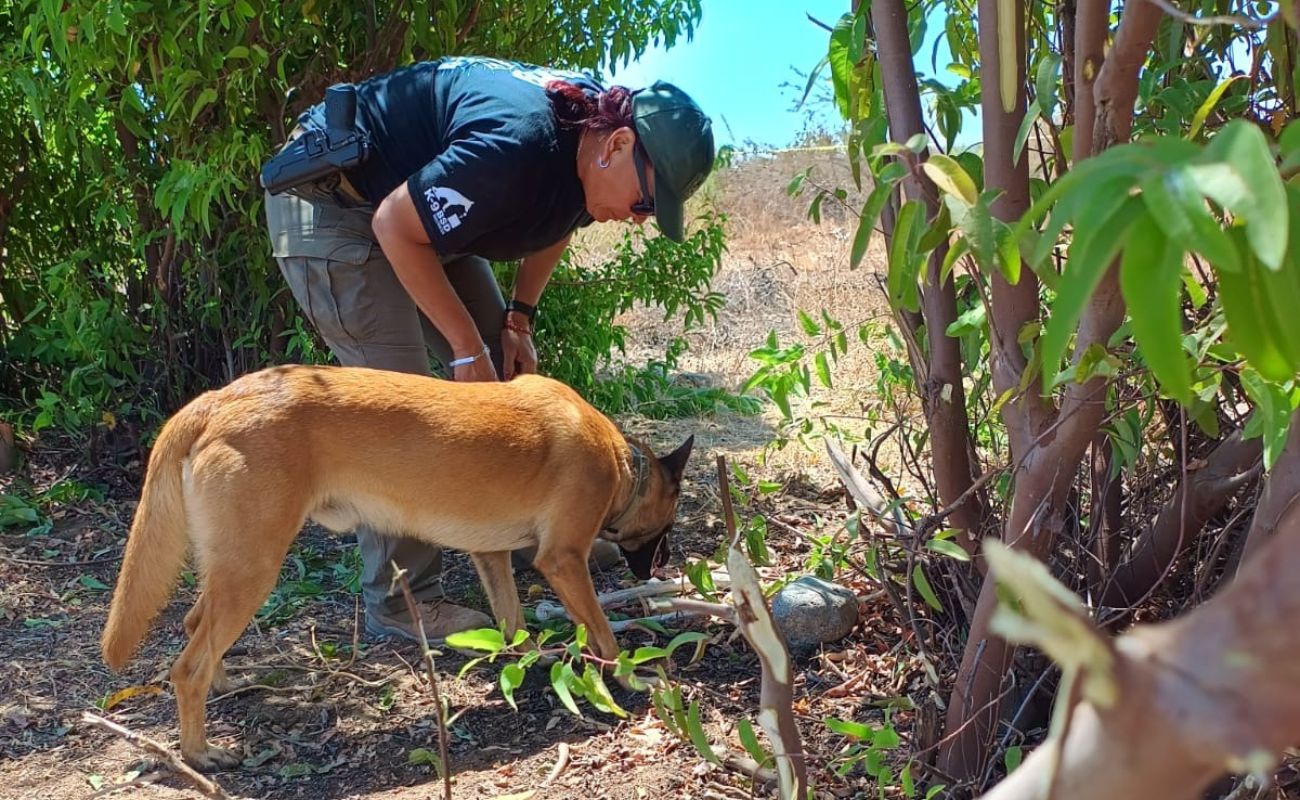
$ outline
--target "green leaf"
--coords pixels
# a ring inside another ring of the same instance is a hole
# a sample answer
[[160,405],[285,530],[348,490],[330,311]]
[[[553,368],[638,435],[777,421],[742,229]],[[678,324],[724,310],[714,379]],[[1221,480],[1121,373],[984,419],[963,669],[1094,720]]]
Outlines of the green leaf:
[[1021,272],[1021,260],[1019,246],[1012,228],[1000,219],[993,218],[992,222],[997,252],[996,262],[1000,273],[1007,282],[1012,285],[1018,284]]
[[1132,323],[1132,330],[1142,357],[1167,393],[1185,406],[1192,400],[1190,371],[1182,346],[1183,327],[1181,295],[1182,246],[1159,234],[1148,218],[1136,223],[1143,234],[1130,237],[1121,260],[1120,285]]
[[806,334],[813,337],[821,335],[821,326],[814,320],[804,310],[799,309],[797,313],[799,323]]
[[851,251],[850,268],[855,269],[859,266],[866,253],[869,242],[882,211],[894,189],[897,179],[906,171],[903,165],[893,162],[876,176],[874,186],[863,206]]
[[934,154],[921,166],[925,173],[941,191],[957,198],[969,205],[973,205],[979,197],[974,182],[957,161],[945,154]]
[[1004,761],[1007,773],[1009,774],[1017,768],[1022,761],[1023,756],[1022,749],[1018,746],[1007,747],[1004,756]]
[[925,575],[921,564],[915,564],[912,574],[913,584],[927,604],[936,611],[943,612],[943,607]]
[[517,663],[506,664],[503,669],[499,681],[502,692],[512,709],[518,711],[514,696],[515,690],[522,685],[525,675],[525,669]]
[[1069,340],[1093,292],[1101,281],[1115,256],[1126,241],[1137,216],[1135,212],[1142,201],[1129,197],[1110,214],[1097,222],[1089,237],[1080,242],[1077,238],[1072,248],[1058,288],[1058,292],[1040,342],[1045,390],[1052,385]]
[[896,307],[914,311],[919,310],[919,289],[917,283],[920,266],[923,260],[916,252],[915,245],[920,236],[919,223],[925,207],[918,201],[913,200],[904,204],[896,221],[889,256],[888,288],[891,303]]
[[851,55],[854,49],[853,34],[855,21],[853,13],[846,13],[840,17],[833,30],[829,41],[828,56],[836,103],[843,118],[847,120],[851,119],[851,90],[854,82],[853,73],[855,64]]
[[1251,253],[1243,253],[1242,269],[1236,272],[1220,270],[1218,285],[1219,297],[1227,320],[1229,337],[1239,351],[1253,367],[1270,380],[1281,381],[1293,378],[1296,370],[1281,343],[1282,335],[1278,329],[1275,316],[1271,313],[1272,300],[1268,295],[1263,270]]
[[198,97],[191,107],[189,119],[190,124],[193,124],[198,115],[209,105],[217,99],[217,90],[212,87],[208,87],[201,91]]
[[690,644],[694,644],[698,646],[709,640],[709,636],[704,633],[696,631],[686,631],[678,634],[672,639],[666,648],[666,658],[671,657],[674,652],[681,647]]
[[1229,77],[1219,83],[1210,93],[1195,113],[1191,121],[1187,138],[1192,139],[1196,138],[1209,115],[1217,105],[1225,92],[1234,82],[1248,78],[1246,74],[1237,74]]
[[570,687],[578,679],[569,663],[557,661],[552,664],[550,671],[550,680],[555,693],[565,707],[574,715],[581,717],[582,715],[572,695]]
[[969,242],[964,238],[960,238],[953,242],[946,253],[941,265],[939,278],[940,284],[946,283],[957,260],[961,257],[969,252]]
[[1032,131],[1035,123],[1041,114],[1039,104],[1035,101],[1029,105],[1018,129],[1013,144],[1013,163],[1019,163],[1022,152],[1027,142],[1027,138]]
[[753,760],[761,765],[768,763],[771,759],[770,755],[765,751],[758,741],[754,728],[747,718],[741,716],[736,723],[738,735],[743,748]]
[[1040,59],[1035,80],[1035,105],[1042,109],[1042,114],[1044,118],[1050,121],[1054,113],[1057,100],[1056,88],[1059,70],[1062,62],[1061,55],[1049,51]]
[[110,587],[93,576],[89,575],[81,575],[77,582],[84,588],[94,591],[109,591]]
[[876,731],[873,738],[873,746],[882,749],[892,749],[898,747],[900,743],[900,737],[893,727],[889,725],[885,725]]
[[599,670],[595,668],[592,664],[588,663],[585,667],[584,673],[581,683],[584,689],[584,694],[594,707],[603,712],[612,714],[621,718],[627,717],[628,713],[618,705],[607,687]]
[[700,718],[699,702],[693,701],[689,705],[687,720],[687,732],[692,743],[704,758],[711,763],[720,764],[720,760],[712,748],[707,736],[703,730]]
[[1192,177],[1205,194],[1246,221],[1246,237],[1257,257],[1269,269],[1276,270],[1281,267],[1288,240],[1288,218],[1285,192],[1264,134],[1253,123],[1238,119],[1227,124],[1211,141],[1205,151],[1206,158],[1219,159],[1219,164],[1189,167]]
[[996,268],[997,239],[993,223],[993,218],[987,197],[981,196],[961,222],[960,226],[970,250],[980,268],[987,271]]
[[1183,243],[1205,257],[1214,265],[1223,269],[1236,270],[1240,268],[1239,259],[1230,239],[1207,209],[1204,200],[1193,188],[1189,179],[1176,170],[1169,172],[1154,172],[1140,183],[1144,203],[1159,227],[1170,240]]
[[947,540],[932,539],[927,543],[927,547],[932,550],[961,562],[966,562],[970,561],[970,556],[961,546],[954,542]]
[[876,732],[872,726],[862,723],[834,718],[827,718],[823,722],[829,730],[837,734],[861,741],[872,741]]
[[[440,769],[440,759],[437,753],[431,750],[424,748],[414,748],[408,754],[408,764],[418,766],[433,766],[436,770]],[[302,774],[311,774],[309,772]]]
[[820,382],[827,388],[833,388],[827,353],[823,351],[816,354],[814,359],[816,372]]
[[477,650],[496,654],[505,649],[506,645],[503,632],[496,629],[483,628],[453,633],[447,636],[445,640],[448,647],[459,649]]
[[1273,468],[1285,445],[1289,430],[1294,405],[1287,393],[1282,391],[1276,383],[1267,381],[1254,371],[1247,369],[1240,373],[1242,385],[1256,408],[1243,434],[1248,438],[1258,435],[1262,436],[1264,466],[1267,471]]

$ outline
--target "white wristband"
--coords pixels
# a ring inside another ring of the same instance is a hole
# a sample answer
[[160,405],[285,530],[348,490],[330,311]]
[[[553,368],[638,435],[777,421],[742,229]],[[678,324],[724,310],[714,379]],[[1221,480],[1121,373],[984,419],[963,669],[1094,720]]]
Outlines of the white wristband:
[[481,357],[490,357],[490,351],[485,343],[481,352],[477,354],[452,360],[448,365],[453,369],[460,366],[471,364]]

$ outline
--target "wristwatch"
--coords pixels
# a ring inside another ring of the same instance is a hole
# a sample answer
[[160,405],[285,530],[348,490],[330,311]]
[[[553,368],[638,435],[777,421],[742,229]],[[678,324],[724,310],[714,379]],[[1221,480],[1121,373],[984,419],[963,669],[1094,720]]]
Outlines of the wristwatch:
[[507,302],[505,307],[507,312],[513,311],[525,315],[531,325],[535,322],[537,311],[536,307],[514,298]]

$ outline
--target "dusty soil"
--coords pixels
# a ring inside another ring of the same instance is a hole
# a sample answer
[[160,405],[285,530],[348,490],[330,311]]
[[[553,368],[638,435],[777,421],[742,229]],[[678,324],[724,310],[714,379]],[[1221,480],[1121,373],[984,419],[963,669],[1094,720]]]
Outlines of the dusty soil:
[[[59,485],[91,487],[92,493],[48,504],[53,526],[16,525],[0,530],[0,797],[82,798],[134,780],[145,785],[124,791],[145,798],[197,796],[192,786],[125,742],[81,723],[81,712],[93,710],[160,742],[175,745],[177,717],[165,670],[183,645],[180,619],[195,597],[185,582],[135,662],[120,676],[107,672],[98,655],[98,641],[139,485],[140,459],[127,452],[107,465],[38,440],[21,474],[0,491],[30,497]],[[354,548],[350,542],[308,530],[286,566],[273,608],[240,639],[227,662],[232,674],[255,685],[209,702],[209,735],[220,745],[240,749],[246,766],[213,776],[232,794],[270,798],[420,798],[440,796],[441,782],[418,751],[437,751],[436,721],[414,646],[354,643],[357,631]],[[742,774],[711,764],[657,720],[646,695],[613,690],[629,716],[622,720],[584,706],[584,717],[572,716],[559,702],[539,669],[517,694],[518,711],[510,709],[496,685],[498,666],[482,666],[457,679],[464,658],[450,652],[436,660],[440,685],[453,713],[450,735],[455,798],[492,798],[531,792],[533,798],[736,798],[771,795]],[[736,388],[755,368],[746,355],[774,328],[785,338],[798,336],[794,310],[826,308],[850,325],[884,313],[869,269],[847,269],[852,226],[841,213],[828,211],[819,226],[804,218],[808,201],[784,196],[792,174],[811,165],[828,185],[850,185],[846,167],[821,154],[761,160],[723,175],[710,198],[733,218],[730,251],[716,285],[729,299],[717,325],[695,333],[683,368]],[[844,535],[845,499],[819,452],[796,447],[765,454],[774,429],[771,413],[756,417],[724,416],[663,422],[629,418],[620,422],[658,447],[673,446],[689,431],[698,437],[672,560],[674,568],[716,553],[722,532],[714,457],[720,453],[745,466],[752,478],[780,482],[777,492],[754,492],[742,513],[767,517],[772,561],[765,578],[804,571],[815,539]],[[858,768],[837,775],[848,740],[826,729],[826,718],[879,724],[890,701],[922,690],[924,682],[890,610],[866,577],[850,570],[835,577],[864,597],[862,623],[848,639],[796,661],[795,705],[811,768],[822,796],[857,797],[874,794],[874,783]],[[753,717],[758,697],[758,664],[745,642],[724,624],[699,622],[690,627],[711,637],[701,661],[689,663],[688,647],[677,654],[675,677],[701,708],[705,729],[717,748],[740,752],[735,721]],[[848,414],[872,377],[872,355],[860,347],[837,367],[837,387],[817,398]],[[447,581],[454,598],[487,609],[468,559],[452,553]],[[674,332],[649,312],[626,318],[636,340],[651,348]],[[521,592],[532,601],[550,592],[530,570],[518,575]],[[598,592],[630,583],[630,575],[615,570],[596,576]],[[892,717],[907,750],[913,712],[897,710]],[[624,647],[667,641],[647,631],[623,634]],[[546,786],[564,745],[568,765]],[[127,687],[144,687],[140,693],[102,706]]]

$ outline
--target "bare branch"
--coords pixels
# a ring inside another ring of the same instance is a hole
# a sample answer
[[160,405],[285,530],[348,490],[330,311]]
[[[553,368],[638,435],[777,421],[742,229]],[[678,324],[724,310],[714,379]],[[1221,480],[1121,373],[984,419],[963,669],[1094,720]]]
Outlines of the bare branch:
[[180,758],[167,747],[156,741],[112,721],[88,712],[83,712],[82,717],[83,723],[109,732],[125,740],[132,745],[161,759],[170,769],[190,782],[206,797],[222,800],[229,800],[230,796],[221,786],[184,763]]
[[1279,16],[1280,12],[1276,12],[1264,18],[1255,18],[1232,14],[1199,16],[1183,11],[1168,0],[1149,0],[1170,16],[1184,23],[1197,26],[1231,25],[1241,27],[1248,30],[1260,30],[1268,26]]
[[422,617],[406,576],[406,570],[399,568],[395,562],[391,562],[394,572],[394,582],[400,585],[408,611],[415,622],[424,663],[435,708],[438,727],[439,757],[443,782],[443,800],[452,800],[451,781],[451,770],[448,756],[447,733],[447,725],[433,659],[433,652],[429,645],[424,629]]

